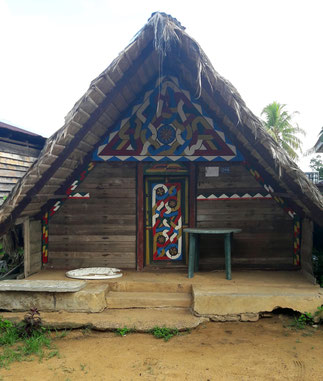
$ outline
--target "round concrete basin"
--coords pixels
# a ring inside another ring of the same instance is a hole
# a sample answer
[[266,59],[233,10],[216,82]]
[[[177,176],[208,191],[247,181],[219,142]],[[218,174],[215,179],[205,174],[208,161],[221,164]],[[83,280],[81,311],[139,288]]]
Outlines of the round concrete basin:
[[84,279],[93,280],[110,279],[122,277],[122,273],[120,269],[115,268],[101,267],[92,267],[90,268],[81,268],[73,270],[68,271],[65,275],[70,278],[79,279]]

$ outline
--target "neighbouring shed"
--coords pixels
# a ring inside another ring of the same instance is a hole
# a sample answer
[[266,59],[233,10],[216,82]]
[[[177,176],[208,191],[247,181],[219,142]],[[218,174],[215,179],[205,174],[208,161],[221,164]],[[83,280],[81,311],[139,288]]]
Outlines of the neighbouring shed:
[[32,164],[37,158],[44,145],[46,139],[41,136],[20,128],[10,125],[6,123],[0,122],[0,206],[21,177],[25,174]]

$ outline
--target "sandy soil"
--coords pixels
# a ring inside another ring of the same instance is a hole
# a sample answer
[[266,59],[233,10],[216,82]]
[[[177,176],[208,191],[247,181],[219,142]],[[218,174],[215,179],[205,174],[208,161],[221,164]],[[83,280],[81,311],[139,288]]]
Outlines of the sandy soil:
[[37,360],[12,364],[9,369],[0,369],[0,380],[55,380],[62,381],[85,380],[127,380],[189,380],[200,381],[237,380],[241,381],[288,380],[299,381],[304,380],[319,381],[323,380],[323,328],[294,331],[286,326],[286,317],[278,316],[271,319],[263,319],[254,323],[207,323],[189,333],[175,337],[167,342],[155,338],[151,335],[135,333],[122,337],[110,332],[102,332],[70,331],[65,338],[54,340],[60,355],[41,362]]

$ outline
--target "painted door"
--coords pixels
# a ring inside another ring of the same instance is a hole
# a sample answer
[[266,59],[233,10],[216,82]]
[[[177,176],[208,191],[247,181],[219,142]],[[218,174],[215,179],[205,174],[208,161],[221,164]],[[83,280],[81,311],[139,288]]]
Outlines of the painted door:
[[187,245],[183,236],[183,228],[188,226],[188,177],[164,176],[162,177],[147,177],[145,183],[145,193],[146,197],[145,202],[146,210],[145,223],[146,245],[146,264],[181,264],[186,263],[186,249]]

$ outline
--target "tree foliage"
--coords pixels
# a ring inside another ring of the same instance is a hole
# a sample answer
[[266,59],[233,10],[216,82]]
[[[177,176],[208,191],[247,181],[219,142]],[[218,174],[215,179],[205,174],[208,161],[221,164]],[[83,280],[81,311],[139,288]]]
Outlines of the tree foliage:
[[288,113],[285,109],[286,105],[277,102],[273,102],[265,107],[262,111],[261,115],[265,116],[263,123],[264,126],[271,135],[277,142],[288,154],[292,159],[298,160],[298,155],[297,151],[302,152],[302,143],[301,139],[296,135],[299,134],[305,135],[305,131],[299,127],[297,123],[293,123],[292,118],[299,112]]
[[319,179],[322,180],[323,180],[323,160],[321,157],[321,155],[317,155],[317,156],[311,159],[310,161],[310,165],[309,165],[312,170],[315,171],[319,172]]

